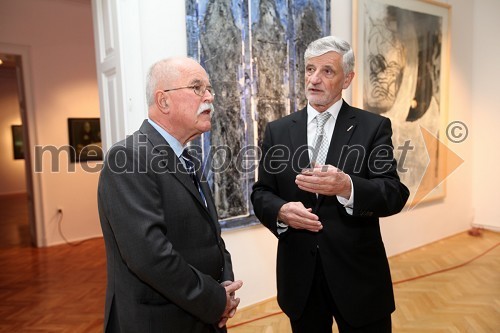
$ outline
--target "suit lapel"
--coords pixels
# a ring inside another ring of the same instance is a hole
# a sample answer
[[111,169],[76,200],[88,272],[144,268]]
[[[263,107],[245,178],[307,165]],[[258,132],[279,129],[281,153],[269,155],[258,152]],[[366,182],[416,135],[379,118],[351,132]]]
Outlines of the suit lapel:
[[340,110],[336,121],[334,130],[330,144],[329,149],[326,160],[326,164],[337,166],[339,165],[341,155],[343,150],[348,144],[352,135],[356,129],[357,123],[355,116],[351,111],[351,107],[344,101]]
[[[307,109],[303,109],[293,114],[291,119],[292,123],[289,128],[290,141],[293,145],[291,147],[292,151],[297,151],[303,147],[307,146]],[[306,153],[304,157],[301,160],[301,162],[308,162],[304,165],[309,165],[309,157]]]
[[[293,170],[300,170],[310,167],[310,162],[307,139],[307,107],[293,114],[291,118],[292,123],[289,129],[289,135],[291,143],[291,151],[293,155],[290,157],[293,165]],[[313,207],[317,199],[316,195],[314,193],[304,192],[311,203]],[[294,159],[298,157],[297,161]]]
[[[300,111],[296,112],[291,119],[292,123],[289,129],[289,133],[291,144],[291,152],[297,152],[307,147],[307,109],[305,108]],[[309,154],[305,153],[306,154],[300,154],[298,162],[300,168],[305,168],[310,165]]]
[[218,223],[218,219],[217,212],[215,204],[210,187],[209,186],[204,172],[198,172],[198,174],[200,181],[200,185],[204,194],[207,204],[207,208],[209,213],[211,217],[214,222]]
[[[170,146],[160,134],[151,126],[147,120],[145,120],[140,128],[140,132],[146,135],[147,139],[151,144],[154,150],[160,155],[164,156],[163,158],[164,164],[168,171],[183,184],[190,193],[195,197],[197,202],[203,207],[209,216],[213,219],[213,214],[209,213],[201,196],[184,166]],[[206,194],[207,193],[206,188],[202,187],[203,193],[208,197]],[[199,163],[196,163],[196,169],[199,170]],[[216,217],[214,221],[218,221]],[[198,170],[198,177],[200,174]],[[208,204],[208,198],[207,199]]]

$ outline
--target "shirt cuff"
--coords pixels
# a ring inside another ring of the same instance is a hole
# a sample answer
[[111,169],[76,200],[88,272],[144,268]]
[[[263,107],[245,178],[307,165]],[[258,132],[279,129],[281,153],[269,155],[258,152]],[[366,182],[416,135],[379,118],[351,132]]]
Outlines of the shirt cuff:
[[344,207],[346,211],[349,215],[352,215],[353,213],[354,193],[354,188],[352,180],[350,176],[348,174],[349,179],[351,183],[351,194],[349,198],[350,199],[347,199],[343,197],[337,195],[337,199]]
[[277,223],[277,232],[279,236],[282,233],[287,231],[289,226],[284,223],[278,220]]

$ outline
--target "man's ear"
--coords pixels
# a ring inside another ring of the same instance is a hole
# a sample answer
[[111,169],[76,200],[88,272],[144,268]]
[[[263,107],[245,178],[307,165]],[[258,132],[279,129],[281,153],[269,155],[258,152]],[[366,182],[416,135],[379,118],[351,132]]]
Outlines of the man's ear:
[[164,113],[168,112],[169,102],[169,98],[163,92],[159,91],[158,91],[155,96],[155,102],[159,110],[163,113]]
[[349,74],[345,76],[344,82],[343,85],[343,89],[347,89],[351,83],[353,78],[354,78],[355,73],[354,72],[350,72]]

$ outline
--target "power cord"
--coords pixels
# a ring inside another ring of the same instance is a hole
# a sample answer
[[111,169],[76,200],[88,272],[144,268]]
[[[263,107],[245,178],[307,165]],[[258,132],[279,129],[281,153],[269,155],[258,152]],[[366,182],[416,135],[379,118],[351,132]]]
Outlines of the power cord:
[[63,213],[62,209],[60,207],[57,211],[57,212],[59,216],[58,224],[58,228],[59,234],[61,237],[65,242],[67,244],[71,246],[76,246],[80,245],[86,241],[86,240],[81,241],[77,242],[72,242],[67,239],[63,233],[62,229]]
[[411,281],[426,277],[440,273],[441,273],[459,268],[464,266],[470,263],[483,256],[494,249],[500,245],[500,242],[499,242],[482,253],[478,255],[467,261],[457,265],[446,268],[429,273],[424,274],[410,278],[397,281],[394,281],[393,284],[394,285]]

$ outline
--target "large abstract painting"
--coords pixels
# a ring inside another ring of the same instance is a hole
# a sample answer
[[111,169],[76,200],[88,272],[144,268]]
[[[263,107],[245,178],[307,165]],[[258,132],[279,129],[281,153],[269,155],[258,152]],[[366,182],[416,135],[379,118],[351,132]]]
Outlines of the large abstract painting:
[[267,123],[304,107],[306,103],[304,93],[304,72],[303,53],[310,42],[330,33],[330,0],[186,0],[188,55],[199,60],[208,73],[216,95],[214,103],[215,109],[211,132],[204,134],[194,145],[203,156],[205,166],[204,171],[211,185],[223,229],[237,228],[257,223],[252,210],[250,200],[251,187],[255,181],[263,132]]
[[[446,120],[447,102],[448,52],[449,38],[448,33],[449,7],[432,2],[412,0],[356,0],[354,21],[356,59],[357,63],[354,94],[354,104],[369,111],[391,118],[393,129],[393,141],[396,156],[399,160],[399,174],[402,180],[409,188],[412,194],[427,193],[425,200],[444,197],[444,184],[442,175],[445,159],[436,142],[440,136]],[[426,136],[437,140],[425,140]]]

